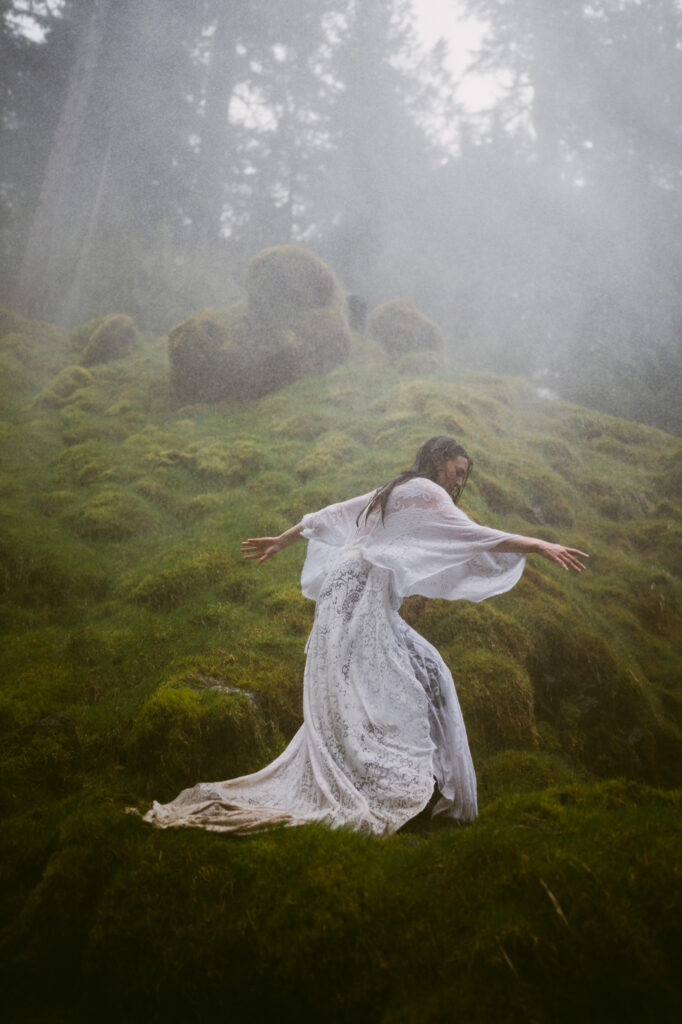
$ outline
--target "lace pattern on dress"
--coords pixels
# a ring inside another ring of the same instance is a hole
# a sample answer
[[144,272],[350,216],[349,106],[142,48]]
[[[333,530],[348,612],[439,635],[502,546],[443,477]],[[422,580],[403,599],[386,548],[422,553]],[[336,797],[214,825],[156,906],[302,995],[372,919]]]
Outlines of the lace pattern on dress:
[[155,804],[145,819],[163,827],[191,824],[222,831],[245,831],[282,824],[318,821],[383,834],[393,832],[427,804],[435,775],[442,797],[433,812],[468,821],[476,815],[476,781],[453,679],[438,652],[401,619],[396,611],[406,594],[479,600],[511,588],[522,573],[524,558],[491,550],[510,535],[475,524],[454,504],[444,490],[427,479],[415,478],[393,490],[383,524],[378,513],[356,522],[371,493],[303,517],[303,535],[310,541],[302,579],[303,592],[317,601],[314,625],[308,643],[303,692],[303,724],[284,752],[261,772],[225,782],[198,784],[166,806]]

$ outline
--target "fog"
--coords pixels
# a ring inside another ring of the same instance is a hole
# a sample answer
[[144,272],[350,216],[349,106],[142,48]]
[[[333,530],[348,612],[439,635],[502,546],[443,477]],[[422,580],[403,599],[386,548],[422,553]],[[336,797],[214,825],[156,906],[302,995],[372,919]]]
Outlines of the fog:
[[[330,264],[346,289],[373,306],[394,296],[410,300],[442,326],[452,363],[527,376],[549,393],[680,433],[682,298],[682,4],[677,0],[557,0],[510,4],[497,0],[459,0],[442,24],[456,61],[434,24],[402,0],[201,0],[10,0],[2,5],[0,207],[2,300],[23,314],[73,325],[97,314],[127,312],[144,330],[161,333],[199,307],[231,304],[241,293],[246,266],[261,248],[291,242],[307,246]],[[489,106],[472,100],[472,81],[493,83]],[[458,15],[474,19],[470,36]]]

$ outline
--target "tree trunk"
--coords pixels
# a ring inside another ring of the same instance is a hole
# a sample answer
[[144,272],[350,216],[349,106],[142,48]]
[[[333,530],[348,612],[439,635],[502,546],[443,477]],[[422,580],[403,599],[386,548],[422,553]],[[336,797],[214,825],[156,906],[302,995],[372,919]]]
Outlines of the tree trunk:
[[104,38],[107,13],[111,0],[93,0],[91,12],[83,27],[61,117],[55,130],[42,185],[29,231],[13,301],[18,309],[30,316],[63,320],[66,310],[66,299],[70,291],[71,268],[78,262],[92,211],[93,201],[80,191],[81,182],[79,173],[90,144],[84,136],[87,109],[96,79],[97,66]]
[[234,55],[235,38],[230,12],[221,11],[217,16],[207,80],[204,122],[201,134],[197,184],[197,201],[193,216],[193,233],[195,244],[203,247],[219,239],[224,203],[224,187],[229,165],[230,139],[229,107],[235,82]]

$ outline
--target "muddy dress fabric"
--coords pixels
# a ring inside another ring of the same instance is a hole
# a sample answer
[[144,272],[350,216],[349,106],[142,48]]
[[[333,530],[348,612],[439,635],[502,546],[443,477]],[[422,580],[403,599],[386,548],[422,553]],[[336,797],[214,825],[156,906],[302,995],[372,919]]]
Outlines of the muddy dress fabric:
[[406,624],[397,611],[407,595],[479,601],[510,589],[520,578],[526,561],[522,555],[496,552],[491,549],[511,535],[475,524],[453,504],[445,490],[425,478],[415,478],[393,489],[383,524],[379,512],[356,525],[371,493],[331,506],[303,518],[303,535],[309,542],[302,578],[302,592],[316,602],[315,620],[308,643],[303,688],[303,724],[283,753],[258,773],[222,782],[197,784],[166,805],[155,803],[144,819],[159,827],[192,825],[219,831],[247,832],[272,826],[317,822],[379,834],[393,833],[428,804],[436,781],[441,796],[432,813],[464,821],[476,817],[476,779],[452,676],[435,648]]

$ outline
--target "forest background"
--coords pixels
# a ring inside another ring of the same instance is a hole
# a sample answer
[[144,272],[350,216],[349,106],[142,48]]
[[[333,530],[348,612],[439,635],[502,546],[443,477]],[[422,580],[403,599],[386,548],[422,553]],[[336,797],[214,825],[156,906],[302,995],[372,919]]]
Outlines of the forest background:
[[0,4],[0,220],[1,298],[19,312],[70,326],[106,312],[129,313],[144,330],[161,332],[199,306],[223,305],[238,296],[248,260],[263,247],[290,241],[306,245],[333,266],[347,289],[362,296],[370,307],[397,295],[412,301],[443,327],[450,353],[459,364],[528,376],[551,394],[679,433],[682,218],[682,7],[677,0],[612,0],[505,3],[501,0],[462,0],[452,11],[476,18],[486,26],[470,70],[496,76],[496,96],[491,108],[474,112],[459,104],[443,40],[426,53],[415,32],[413,6],[404,0],[290,0],[276,6],[266,0],[115,0],[3,0]]

